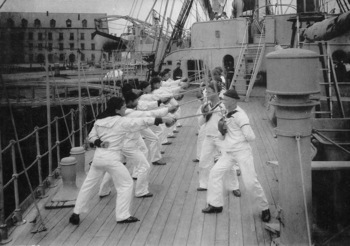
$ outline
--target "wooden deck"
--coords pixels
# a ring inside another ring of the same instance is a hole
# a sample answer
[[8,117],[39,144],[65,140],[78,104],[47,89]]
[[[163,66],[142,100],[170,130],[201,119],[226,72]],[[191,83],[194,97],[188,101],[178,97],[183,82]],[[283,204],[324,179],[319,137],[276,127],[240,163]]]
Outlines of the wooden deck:
[[[269,232],[265,230],[258,211],[252,207],[242,183],[241,184],[242,198],[236,198],[230,191],[225,192],[225,203],[223,213],[215,215],[211,214],[204,214],[200,211],[206,206],[206,192],[198,192],[198,164],[191,161],[195,158],[197,122],[197,118],[189,118],[182,121],[183,126],[172,140],[173,144],[165,147],[164,159],[168,164],[164,166],[152,166],[150,174],[150,190],[155,196],[143,199],[133,198],[132,213],[142,221],[131,224],[117,224],[115,220],[115,192],[101,200],[97,194],[97,186],[91,200],[89,213],[80,216],[81,222],[79,226],[73,226],[68,221],[73,208],[67,208],[47,210],[43,208],[55,192],[55,188],[51,190],[48,198],[38,202],[47,230],[36,234],[31,233],[36,224],[28,223],[33,220],[37,213],[34,206],[25,213],[26,224],[17,227],[10,235],[13,239],[8,245],[119,245],[206,245],[213,246],[230,245],[245,246],[260,245],[270,245],[271,239]],[[265,164],[268,161],[277,160],[277,139],[273,137],[273,131],[265,115],[264,98],[253,97],[249,103],[242,102],[238,104],[248,113],[257,138],[252,146],[257,174],[267,196],[273,217],[275,217],[276,205],[278,201],[278,182],[274,168]],[[183,107],[182,112],[183,116],[194,114],[200,104],[196,102]],[[194,95],[188,95],[181,102],[194,99]],[[92,156],[91,151],[86,153],[86,163]]]

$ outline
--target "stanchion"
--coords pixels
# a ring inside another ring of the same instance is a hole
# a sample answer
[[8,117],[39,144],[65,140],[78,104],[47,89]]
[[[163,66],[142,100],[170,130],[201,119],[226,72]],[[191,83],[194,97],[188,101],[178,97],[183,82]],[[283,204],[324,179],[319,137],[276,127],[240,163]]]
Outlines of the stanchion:
[[62,186],[55,196],[53,198],[45,207],[45,208],[49,209],[67,207],[74,207],[75,203],[79,190],[76,185],[76,169],[77,161],[75,157],[67,157],[62,159],[60,163],[61,171],[62,182],[63,182]]
[[76,184],[78,188],[81,187],[81,186],[84,181],[86,177],[85,166],[85,151],[84,147],[73,147],[70,152],[70,156],[75,158],[77,162],[76,169]]

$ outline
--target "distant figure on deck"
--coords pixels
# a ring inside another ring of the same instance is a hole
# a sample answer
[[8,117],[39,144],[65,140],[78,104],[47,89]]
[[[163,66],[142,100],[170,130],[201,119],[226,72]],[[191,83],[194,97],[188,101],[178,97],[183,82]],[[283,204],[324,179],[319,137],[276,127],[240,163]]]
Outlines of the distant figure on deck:
[[174,71],[173,72],[173,80],[177,80],[182,78],[183,73],[180,67],[181,67],[181,63],[179,62],[177,62],[177,65]]

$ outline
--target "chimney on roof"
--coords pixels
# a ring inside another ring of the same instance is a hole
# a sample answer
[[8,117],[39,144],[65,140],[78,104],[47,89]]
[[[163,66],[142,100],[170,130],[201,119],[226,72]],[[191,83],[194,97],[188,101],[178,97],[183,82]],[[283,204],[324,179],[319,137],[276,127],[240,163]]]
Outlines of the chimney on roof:
[[46,15],[49,16],[49,11],[48,12],[47,10]]
[[80,20],[80,14],[78,14],[78,20]]

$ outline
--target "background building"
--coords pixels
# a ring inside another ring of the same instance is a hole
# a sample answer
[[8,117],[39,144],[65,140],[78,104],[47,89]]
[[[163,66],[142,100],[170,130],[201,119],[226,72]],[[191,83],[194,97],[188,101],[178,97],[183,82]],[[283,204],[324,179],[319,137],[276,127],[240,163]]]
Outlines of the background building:
[[[87,63],[95,63],[100,61],[103,55],[102,48],[107,39],[98,35],[94,36],[95,28],[95,19],[107,16],[106,14],[86,13],[63,13],[5,12],[1,12],[0,19],[0,64],[31,64],[36,63],[43,64],[45,61],[45,51],[47,48],[48,54],[48,59],[50,63],[58,63],[68,65],[73,65],[77,60],[77,54],[81,51],[81,61]],[[99,28],[100,31],[108,33],[108,27],[107,22],[101,22]]]

